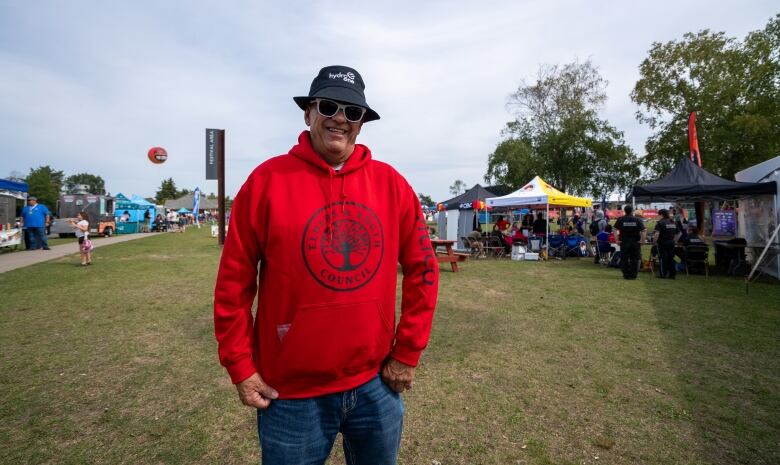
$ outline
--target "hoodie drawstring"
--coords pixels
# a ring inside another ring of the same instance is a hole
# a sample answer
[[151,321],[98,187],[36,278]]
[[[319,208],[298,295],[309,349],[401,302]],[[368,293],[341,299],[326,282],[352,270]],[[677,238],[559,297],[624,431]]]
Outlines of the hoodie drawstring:
[[341,192],[341,207],[342,213],[344,213],[345,207],[346,195],[345,190],[346,178],[347,174],[346,173],[342,175]]

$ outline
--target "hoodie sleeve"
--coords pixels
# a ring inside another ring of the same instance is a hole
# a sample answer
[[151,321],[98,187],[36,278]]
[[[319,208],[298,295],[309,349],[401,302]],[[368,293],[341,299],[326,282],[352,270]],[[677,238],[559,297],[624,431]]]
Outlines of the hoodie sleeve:
[[255,218],[258,211],[258,195],[251,176],[238,193],[232,205],[229,228],[220,261],[215,289],[214,306],[214,324],[220,362],[227,370],[233,383],[239,383],[254,374],[256,370],[253,360],[253,319],[251,311],[257,288],[257,269],[261,254],[257,237],[262,237],[261,232],[256,229],[259,222]]
[[396,331],[396,340],[391,355],[394,359],[411,366],[416,366],[423,351],[426,347],[429,339],[437,297],[439,272],[439,267],[433,250],[417,196],[408,184],[403,179],[400,191],[399,246],[399,260],[403,270],[401,316]]

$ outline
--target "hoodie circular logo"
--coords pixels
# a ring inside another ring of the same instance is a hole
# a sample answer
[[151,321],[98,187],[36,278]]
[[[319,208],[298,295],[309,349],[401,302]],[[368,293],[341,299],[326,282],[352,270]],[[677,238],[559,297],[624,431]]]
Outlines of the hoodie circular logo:
[[383,233],[381,224],[375,213],[364,205],[349,201],[333,203],[316,211],[308,221],[304,230],[302,245],[303,258],[307,268],[311,274],[322,286],[337,291],[350,291],[362,287],[372,279],[379,268],[383,253]]

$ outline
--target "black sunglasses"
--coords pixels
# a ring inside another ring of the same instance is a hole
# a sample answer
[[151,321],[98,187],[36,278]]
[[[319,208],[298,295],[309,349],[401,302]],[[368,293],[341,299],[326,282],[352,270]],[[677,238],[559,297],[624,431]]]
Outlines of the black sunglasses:
[[318,98],[313,101],[316,105],[319,114],[325,117],[333,117],[337,114],[339,110],[342,110],[347,121],[355,123],[360,121],[363,117],[366,111],[366,108],[360,106],[347,104],[341,104],[331,100]]

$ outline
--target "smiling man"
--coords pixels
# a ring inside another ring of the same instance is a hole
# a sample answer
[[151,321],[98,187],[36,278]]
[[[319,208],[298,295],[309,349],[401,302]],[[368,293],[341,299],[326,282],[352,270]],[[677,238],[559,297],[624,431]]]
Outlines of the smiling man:
[[[256,409],[263,464],[324,464],[337,436],[341,432],[347,464],[396,464],[405,410],[399,393],[412,388],[416,367],[429,338],[437,294],[438,266],[416,194],[401,175],[388,165],[373,159],[369,148],[355,142],[363,124],[380,118],[365,100],[363,79],[356,70],[343,66],[327,66],[314,78],[308,96],[294,97],[310,129],[302,132],[289,152],[262,163],[250,175],[233,202],[229,231],[221,259],[215,291],[215,329],[221,362],[236,385],[241,402]],[[397,323],[395,319],[397,263],[403,266],[401,316]],[[252,304],[257,295],[257,312],[253,319]]]

